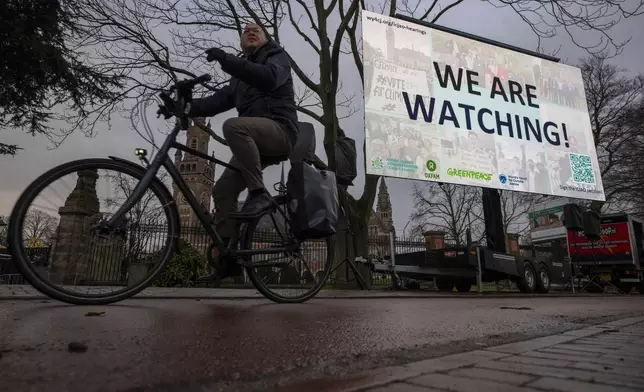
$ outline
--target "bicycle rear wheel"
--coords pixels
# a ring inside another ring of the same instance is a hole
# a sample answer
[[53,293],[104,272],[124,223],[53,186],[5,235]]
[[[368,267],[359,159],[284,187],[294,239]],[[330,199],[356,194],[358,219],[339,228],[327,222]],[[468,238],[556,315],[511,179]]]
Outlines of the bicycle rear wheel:
[[[305,302],[315,297],[324,286],[327,280],[333,265],[334,243],[334,237],[330,236],[325,238],[305,241],[299,244],[298,248],[292,254],[262,254],[244,257],[244,262],[255,264],[271,262],[280,263],[275,266],[246,267],[246,271],[251,282],[260,293],[267,298],[277,303],[300,303]],[[257,220],[244,226],[241,238],[240,249],[253,249],[271,247],[281,247],[294,240],[288,228],[288,217],[286,204],[280,206],[277,213],[267,213]],[[311,257],[303,256],[307,252]]]
[[[158,178],[153,181],[141,200],[128,212],[126,221],[114,232],[98,234],[97,224],[119,208],[145,173],[145,169],[135,164],[109,159],[83,159],[57,166],[34,180],[21,195],[12,212],[8,232],[9,250],[17,267],[28,282],[45,295],[63,302],[80,305],[97,305],[117,302],[137,294],[156,279],[170,260],[178,246],[179,228],[179,216],[172,196]],[[34,261],[34,242],[45,256]],[[63,199],[57,204],[56,198]]]

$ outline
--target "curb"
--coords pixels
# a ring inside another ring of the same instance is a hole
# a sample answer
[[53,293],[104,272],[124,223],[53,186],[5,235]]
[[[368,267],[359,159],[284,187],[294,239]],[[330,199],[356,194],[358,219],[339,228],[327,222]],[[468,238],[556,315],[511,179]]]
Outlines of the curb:
[[600,334],[608,330],[644,322],[644,316],[632,317],[548,336],[471,351],[409,363],[404,365],[379,368],[339,377],[326,377],[293,383],[276,387],[269,390],[273,392],[296,392],[308,390],[318,392],[358,392],[373,388],[381,387],[391,383],[400,382],[427,374],[439,371],[448,371],[463,367],[475,365],[480,362],[504,358],[531,351]]
[[[447,293],[442,295],[436,294],[419,294],[401,295],[387,294],[365,295],[331,295],[317,296],[311,300],[328,299],[460,299],[467,298],[471,299],[494,298],[600,298],[612,298],[639,297],[642,295],[630,294],[601,294],[579,293],[575,294],[569,293],[545,294],[499,293],[485,293],[481,294],[477,293],[468,294],[458,293]],[[266,299],[259,294],[254,296],[246,295],[230,296],[204,295],[136,295],[126,300],[152,300],[156,299],[173,300],[185,299],[192,300],[241,300]],[[19,300],[50,300],[50,298],[44,295],[16,295],[14,296],[0,296],[0,301]]]

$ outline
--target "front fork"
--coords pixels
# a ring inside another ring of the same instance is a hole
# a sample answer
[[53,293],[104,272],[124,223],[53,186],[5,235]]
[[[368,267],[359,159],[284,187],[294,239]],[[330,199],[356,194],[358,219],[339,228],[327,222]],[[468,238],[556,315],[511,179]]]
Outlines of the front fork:
[[98,228],[102,234],[111,232],[118,228],[121,228],[126,221],[126,215],[142,198],[152,182],[155,178],[160,168],[164,163],[171,145],[181,129],[181,122],[178,120],[170,134],[166,139],[164,143],[151,163],[146,159],[147,152],[143,149],[135,148],[135,154],[148,165],[143,177],[135,187],[130,195],[121,207],[108,219],[101,222]]

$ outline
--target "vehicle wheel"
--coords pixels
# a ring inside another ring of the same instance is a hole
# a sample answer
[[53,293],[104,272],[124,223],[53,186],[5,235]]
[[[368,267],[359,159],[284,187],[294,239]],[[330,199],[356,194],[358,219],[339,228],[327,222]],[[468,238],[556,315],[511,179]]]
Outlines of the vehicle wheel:
[[435,279],[437,288],[439,291],[446,292],[452,292],[454,288],[455,284],[454,280],[452,278],[448,277],[436,277]]
[[[258,291],[268,299],[277,303],[303,303],[316,296],[326,283],[333,266],[334,254],[334,235],[325,238],[303,241],[293,254],[260,254],[241,258],[245,263],[260,264],[285,259],[276,266],[246,267],[246,271],[250,280]],[[243,225],[240,249],[251,249],[259,247],[280,247],[294,240],[288,228],[288,223],[278,224],[278,220],[284,222],[288,216],[286,205],[282,205],[275,214],[265,214],[259,220]],[[290,279],[289,276],[302,276],[306,270],[317,271],[315,281],[305,281],[301,279]],[[312,256],[307,259],[303,254],[306,251],[313,251]],[[288,295],[299,288],[300,292],[294,295]]]
[[551,285],[551,280],[548,269],[545,265],[541,264],[539,266],[539,272],[537,278],[537,283],[536,292],[545,294],[549,292]]
[[[110,233],[99,233],[94,229],[98,223],[120,207],[136,184],[144,177],[145,169],[137,165],[109,159],[83,159],[57,166],[34,180],[21,195],[12,212],[8,232],[9,249],[16,265],[28,282],[45,295],[63,302],[80,305],[101,305],[117,302],[133,296],[151,284],[162,272],[178,247],[179,217],[174,200],[162,182],[155,178],[139,202],[130,209],[123,225]],[[33,253],[33,233],[29,229],[34,216],[52,223],[47,236],[53,245],[43,248],[47,253],[41,262],[30,260]],[[65,182],[66,175],[73,185],[67,184],[62,189],[43,190],[58,181]],[[57,205],[49,197],[59,197],[62,201]],[[78,285],[82,292],[70,291]],[[36,202],[41,197],[45,198],[45,203]],[[104,294],[104,290],[117,290]],[[107,180],[106,186],[99,181]]]
[[518,280],[517,285],[519,289],[522,293],[534,293],[536,289],[537,282],[537,278],[534,270],[530,262],[524,262],[524,266],[523,273],[520,279]]
[[460,292],[470,292],[472,287],[473,283],[471,280],[467,279],[460,279],[455,282],[455,286],[457,291]]
[[407,283],[403,286],[407,289],[410,290],[420,290],[420,283],[417,281],[413,280],[414,281],[405,282]]

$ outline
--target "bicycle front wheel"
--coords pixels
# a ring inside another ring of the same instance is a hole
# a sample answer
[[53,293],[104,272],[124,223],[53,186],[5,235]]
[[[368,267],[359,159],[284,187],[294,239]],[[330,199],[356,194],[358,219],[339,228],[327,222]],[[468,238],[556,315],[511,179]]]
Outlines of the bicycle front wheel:
[[[272,301],[279,303],[302,303],[315,297],[324,286],[327,280],[333,265],[334,243],[334,237],[330,236],[325,238],[308,240],[301,243],[294,252],[278,254],[259,254],[252,256],[244,257],[244,261],[252,265],[245,268],[250,280],[258,291],[264,296]],[[259,220],[246,224],[243,231],[240,249],[253,249],[282,247],[291,242],[293,238],[289,231],[286,205],[281,205],[277,212],[270,214],[266,214]],[[260,266],[270,263],[272,266]]]
[[9,249],[15,264],[26,280],[38,290],[51,298],[67,303],[81,305],[97,305],[117,302],[135,295],[154,281],[175,253],[179,236],[179,217],[176,205],[166,186],[157,177],[153,180],[140,201],[127,212],[125,220],[111,233],[98,233],[97,225],[119,209],[145,174],[145,169],[137,164],[108,159],[82,159],[55,167],[33,181],[20,197],[12,212],[8,230]]

